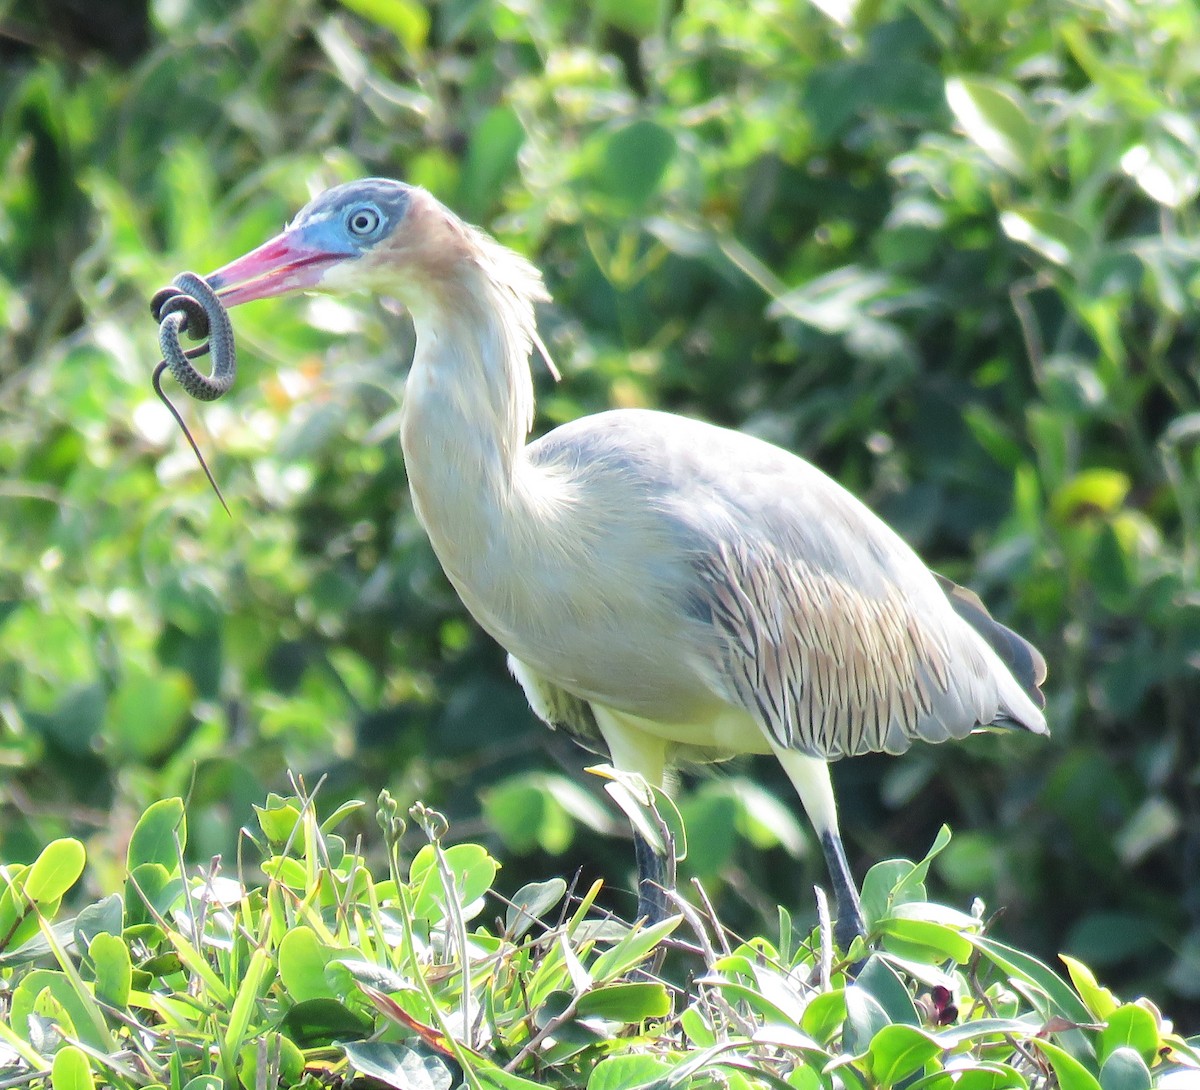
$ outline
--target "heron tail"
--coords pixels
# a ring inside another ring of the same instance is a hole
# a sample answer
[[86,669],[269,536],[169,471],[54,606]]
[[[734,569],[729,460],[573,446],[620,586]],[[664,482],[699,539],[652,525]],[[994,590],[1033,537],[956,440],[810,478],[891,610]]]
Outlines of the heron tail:
[[1047,676],[1047,666],[1044,657],[1031,643],[1015,632],[994,620],[976,593],[934,573],[955,612],[975,630],[993,650],[1025,694],[1039,710],[1045,707],[1045,697],[1040,688]]

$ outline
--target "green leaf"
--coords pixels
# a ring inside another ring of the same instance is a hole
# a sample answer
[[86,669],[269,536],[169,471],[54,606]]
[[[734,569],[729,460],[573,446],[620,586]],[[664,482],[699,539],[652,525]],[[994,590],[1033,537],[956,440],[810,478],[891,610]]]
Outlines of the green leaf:
[[807,1034],[820,1043],[827,1043],[842,1026],[846,1019],[847,1007],[844,989],[835,989],[815,996],[805,1009],[801,1017],[801,1027]]
[[780,1000],[794,1008],[791,1012],[768,996],[762,990],[736,981],[724,980],[717,982],[705,977],[727,1000],[744,1002],[752,1012],[766,1023],[787,1028],[794,1031],[799,1029],[799,1023],[795,1015],[795,1003],[786,996],[778,996]]
[[53,841],[45,847],[24,877],[23,887],[25,895],[41,907],[45,902],[58,901],[72,887],[82,874],[86,859],[86,853],[82,844],[72,837]]
[[152,909],[160,914],[167,906],[165,902],[176,887],[167,868],[157,863],[148,862],[139,865],[130,871],[125,891],[125,915],[128,926],[150,922],[154,919]]
[[855,984],[869,993],[881,1004],[891,1022],[920,1025],[921,1019],[904,982],[893,968],[880,957],[872,956],[857,976]]
[[955,1090],[1026,1090],[1028,1082],[1024,1075],[1009,1065],[996,1062],[981,1062],[977,1066],[957,1069],[958,1075],[952,1085]]
[[607,135],[602,146],[600,185],[608,194],[634,209],[643,207],[657,191],[676,152],[676,137],[672,131],[653,121],[642,119],[621,126]]
[[[27,941],[22,941],[13,948],[0,952],[0,967],[13,967],[55,955],[55,944],[60,948],[74,939],[74,921],[68,919],[47,926],[39,921],[37,915],[31,915],[24,923],[13,931],[10,941],[19,939],[25,934],[32,932]],[[57,909],[57,902],[51,902],[52,906]]]
[[518,154],[526,138],[525,129],[516,111],[506,104],[494,107],[475,125],[462,170],[457,200],[464,214],[483,220],[494,207],[504,184],[516,171]]
[[1025,953],[986,936],[972,935],[968,939],[991,960],[1003,969],[1032,984],[1052,1002],[1053,1012],[1072,1022],[1085,1023],[1091,1021],[1091,1014],[1075,993],[1045,964]]
[[952,960],[960,964],[966,964],[972,956],[972,947],[970,942],[961,932],[943,924],[927,920],[887,917],[877,924],[884,936],[884,947],[902,957],[929,962]]
[[681,921],[681,917],[676,916],[653,925],[632,930],[614,946],[600,955],[589,970],[597,984],[602,984],[623,974],[641,963],[658,944],[664,938],[675,930]]
[[143,813],[136,824],[131,837],[127,853],[127,869],[131,871],[145,864],[151,863],[160,865],[171,875],[176,873],[181,852],[187,842],[187,827],[182,798],[172,797],[155,802]]
[[945,1049],[950,1050],[968,1042],[980,1042],[993,1037],[998,1038],[1008,1036],[1026,1037],[1040,1029],[1040,1023],[1027,1018],[983,1018],[975,1019],[937,1031],[935,1036]]
[[1129,477],[1118,469],[1094,468],[1081,471],[1059,489],[1052,498],[1051,506],[1058,520],[1066,522],[1088,513],[1109,513],[1117,509],[1124,501],[1129,492],[1131,485]]
[[426,7],[414,0],[339,0],[343,5],[376,25],[392,32],[400,43],[409,53],[420,54],[426,45],[430,27],[430,14]]
[[[354,957],[340,956],[337,951],[331,951],[337,969],[344,970],[353,981],[366,985],[380,992],[389,993],[411,990],[416,987],[411,978],[380,963]],[[326,972],[326,980],[330,976]]]
[[132,965],[128,948],[122,938],[106,933],[100,933],[93,938],[87,950],[94,965],[96,997],[118,1010],[124,1010],[128,1004],[132,975]]
[[362,800],[352,799],[342,803],[320,822],[319,826],[321,833],[328,835],[339,824],[349,817],[366,809],[366,805]]
[[850,985],[844,990],[847,1015],[843,1037],[843,1048],[848,1054],[857,1055],[865,1054],[875,1036],[890,1023],[886,1012],[876,999],[858,985]]
[[715,1044],[717,1038],[713,1026],[708,1017],[704,1012],[705,1008],[698,1001],[687,1008],[680,1017],[680,1024],[692,1044],[699,1048],[708,1048]]
[[1022,96],[1016,87],[1001,81],[967,77],[955,77],[946,81],[946,98],[956,118],[970,140],[1001,168],[1014,175],[1024,175],[1030,172],[1032,154],[1040,143],[1038,132],[1030,118]]
[[1000,214],[1000,224],[1006,235],[1015,241],[1027,246],[1055,265],[1067,267],[1084,259],[1091,248],[1093,237],[1075,221],[1062,213],[1047,209],[1026,208],[1007,210]]
[[24,877],[30,868],[19,865],[15,865],[7,868],[7,882],[0,893],[0,935],[4,940],[6,949],[16,948],[38,930],[38,922],[29,901],[21,892]]
[[284,985],[292,999],[297,1002],[320,998],[334,998],[336,994],[327,980],[325,973],[326,964],[338,954],[323,944],[312,929],[305,925],[299,925],[289,929],[280,942],[277,953],[278,970]]
[[124,909],[121,897],[117,894],[111,894],[100,901],[82,908],[75,920],[73,932],[75,941],[79,949],[87,950],[96,935],[104,933],[120,936],[124,929]]
[[55,1054],[51,1071],[51,1082],[52,1090],[94,1090],[95,1082],[87,1054],[81,1049],[73,1045],[64,1045]]
[[1097,1079],[1085,1068],[1083,1064],[1064,1049],[1040,1038],[1033,1038],[1030,1043],[1039,1048],[1048,1058],[1058,1082],[1059,1090],[1103,1090]]
[[1200,172],[1197,168],[1197,157],[1200,150],[1200,135],[1192,118],[1179,113],[1159,114],[1157,130],[1150,128],[1146,133],[1148,139],[1129,148],[1121,157],[1121,167],[1151,199],[1170,209],[1178,209],[1193,201],[1200,189]]
[[225,1036],[225,1048],[229,1054],[238,1054],[250,1028],[250,1022],[259,998],[264,978],[271,967],[271,957],[267,949],[261,947],[254,950],[245,974],[238,986],[230,1011],[228,1025]]
[[894,859],[882,861],[873,865],[864,879],[861,894],[861,902],[868,925],[873,929],[877,922],[887,915],[893,903],[893,895],[902,883],[910,894],[921,900],[925,900],[925,892],[922,886],[913,886],[905,880],[913,871],[913,865],[909,860]]
[[[285,1035],[270,1031],[243,1045],[239,1058],[239,1078],[244,1087],[255,1088],[263,1085],[293,1087],[301,1083],[304,1074],[305,1058],[298,1046]],[[265,1076],[271,1069],[279,1074],[275,1081],[266,1081]],[[260,1071],[265,1081],[260,1082]],[[264,1069],[264,1060],[268,1066]]]
[[930,1060],[944,1051],[941,1044],[932,1036],[914,1026],[893,1024],[882,1027],[871,1040],[868,1055],[868,1061],[871,1071],[882,1086],[891,1086],[920,1069]]
[[310,999],[335,998],[336,994],[325,977],[325,967],[337,954],[319,940],[312,928],[301,924],[284,935],[277,952],[278,966],[283,986],[297,1003]]
[[1107,1023],[1099,1035],[1097,1049],[1098,1058],[1102,1062],[1113,1052],[1119,1048],[1132,1048],[1146,1063],[1153,1063],[1157,1058],[1161,1043],[1160,1033],[1154,1017],[1147,1008],[1131,1003],[1119,1007],[1108,1016]]
[[658,29],[666,0],[595,0],[594,12],[607,23],[637,38],[645,38]]
[[1126,1047],[1118,1047],[1110,1053],[1101,1065],[1099,1079],[1102,1090],[1150,1090],[1152,1083],[1152,1077],[1144,1059],[1136,1050]]
[[100,1016],[90,995],[76,990],[74,982],[62,972],[45,969],[34,969],[23,976],[13,990],[6,1022],[18,1033],[28,1040],[30,1014],[36,1010],[38,999],[46,991],[62,1010],[83,1044],[105,1052],[111,1048],[112,1044],[103,1028],[103,1018],[98,1026],[93,1014]]
[[597,988],[585,994],[578,1002],[577,1011],[580,1017],[593,1016],[608,1020],[629,1023],[638,1023],[648,1019],[665,1017],[671,1010],[671,998],[664,985],[656,983],[619,983]]
[[195,694],[191,677],[181,670],[159,666],[154,672],[127,671],[108,703],[105,718],[105,737],[121,759],[148,762],[164,757],[176,748],[182,735]]
[[552,855],[560,854],[570,847],[575,833],[574,821],[557,800],[541,775],[525,775],[506,779],[483,793],[484,811],[488,822],[509,849],[522,855],[538,848]]
[[[482,898],[491,888],[500,864],[481,846],[474,844],[457,844],[443,849],[446,865],[453,877],[454,893],[463,909]],[[410,866],[410,882],[413,888],[412,912],[414,917],[435,920],[444,919],[446,894],[434,844],[426,844],[416,853]]]
[[475,1073],[483,1085],[498,1090],[544,1090],[545,1082],[535,1082],[507,1072],[501,1068],[480,1062],[475,1068]]
[[645,1055],[620,1055],[604,1059],[594,1068],[587,1082],[587,1090],[637,1090],[644,1087],[651,1087],[667,1078],[672,1073],[672,1066],[660,1059]]
[[506,911],[505,932],[512,939],[519,939],[542,917],[560,903],[567,890],[567,883],[559,877],[545,881],[528,883],[514,894]]
[[1119,1006],[1119,1002],[1110,990],[1099,985],[1091,969],[1080,961],[1065,954],[1058,955],[1066,966],[1071,979],[1092,1017],[1102,1022]]
[[254,807],[259,825],[271,845],[276,848],[282,848],[292,837],[301,816],[300,809],[288,799],[268,800],[268,807]]
[[373,1041],[369,1042],[347,1042],[343,1047],[352,1066],[365,1075],[402,1090],[449,1090],[461,1081],[454,1073],[448,1060],[436,1054],[422,1053],[403,1045]]
[[793,1069],[786,1079],[786,1085],[794,1090],[827,1090],[828,1084],[819,1069],[802,1064]]
[[295,891],[307,891],[309,882],[309,875],[304,863],[299,859],[288,856],[275,856],[263,862],[260,866],[264,873],[277,882]]
[[332,999],[318,998],[298,1003],[289,1010],[284,1017],[284,1023],[290,1036],[301,1048],[322,1047],[330,1045],[335,1041],[342,1041],[369,1036],[372,1030],[371,1024],[341,1003]]

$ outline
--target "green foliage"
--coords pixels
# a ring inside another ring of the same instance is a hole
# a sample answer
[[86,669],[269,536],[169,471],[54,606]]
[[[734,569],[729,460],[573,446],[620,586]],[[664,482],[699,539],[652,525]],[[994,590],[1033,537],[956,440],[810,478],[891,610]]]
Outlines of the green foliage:
[[[320,821],[312,796],[275,797],[261,811],[258,832],[245,831],[238,877],[187,867],[168,900],[142,900],[150,926],[97,903],[71,920],[54,905],[39,904],[35,917],[44,944],[35,964],[0,942],[0,973],[12,1001],[0,1029],[0,1078],[25,1082],[47,1077],[53,1090],[182,1086],[306,1086],[339,1084],[358,1074],[398,1088],[522,1090],[537,1085],[625,1090],[662,1085],[695,1090],[721,1085],[743,1088],[919,1087],[1020,1088],[1044,1086],[1051,1071],[1060,1087],[1111,1090],[1177,1085],[1200,1076],[1200,1041],[1181,1038],[1148,1000],[1120,1004],[1079,961],[1067,960],[1073,987],[1040,961],[994,941],[981,917],[927,901],[920,879],[950,838],[946,829],[921,864],[891,859],[874,867],[867,882],[883,892],[868,920],[874,950],[857,966],[831,949],[828,920],[810,932],[785,925],[779,941],[737,939],[716,917],[691,911],[653,927],[631,926],[595,908],[598,883],[580,899],[557,880],[505,897],[495,886],[499,863],[477,843],[446,844],[446,818],[418,803],[408,811],[416,835],[386,792],[377,810],[388,861],[380,874],[334,830],[356,810],[344,807]],[[943,929],[942,942],[914,944],[894,924],[927,921]],[[276,845],[277,813],[296,815],[286,846]],[[161,824],[162,803],[144,813],[139,829]],[[107,922],[88,938],[83,921],[99,910]],[[10,887],[28,895],[28,882],[6,867]],[[142,896],[128,876],[125,900]]]
[[[960,918],[920,912],[928,888],[1005,907],[1005,934],[1043,960],[1064,948],[1126,990],[1200,1007],[1200,836],[1196,707],[1200,699],[1200,454],[1196,298],[1200,15],[1189,1],[934,3],[498,0],[178,3],[151,4],[148,49],[118,58],[7,13],[0,97],[0,857],[35,865],[48,844],[79,840],[92,858],[88,894],[140,932],[130,994],[193,956],[157,933],[184,885],[179,864],[235,856],[241,815],[284,782],[285,767],[329,776],[325,798],[420,794],[466,824],[484,818],[483,850],[508,849],[508,875],[542,879],[546,863],[616,876],[629,869],[615,810],[593,784],[561,773],[584,762],[535,725],[497,650],[469,624],[415,523],[395,437],[408,327],[371,300],[286,300],[237,311],[241,377],[231,398],[189,414],[235,512],[226,519],[147,384],[157,354],[147,298],[181,268],[212,269],[271,236],[316,186],[374,172],[416,181],[539,262],[557,301],[543,314],[546,338],[567,379],[556,389],[542,376],[539,429],[613,405],[656,405],[745,428],[807,455],[868,501],[940,571],[967,583],[1046,652],[1052,741],[986,737],[838,769],[854,871],[888,855],[918,855],[945,819],[963,831],[898,902],[894,871],[866,883],[886,940],[913,957],[975,957]],[[782,902],[809,928],[807,888],[824,874],[776,771],[759,763],[680,793],[692,850],[680,877],[701,876],[723,920],[757,935]],[[283,798],[272,800],[262,824],[279,888],[303,888],[308,826]],[[0,897],[0,933],[43,942],[15,861]],[[165,810],[134,835],[136,815],[172,797],[188,798],[188,839]],[[300,966],[312,1007],[293,1017],[318,1032],[332,996]],[[655,1079],[657,1059],[612,1057],[611,1079]],[[1140,1077],[1125,1044],[1108,1054],[1108,1090]],[[121,995],[124,965],[102,941],[105,994]],[[46,985],[81,1035],[92,1016]],[[66,1058],[56,1081],[74,1082],[78,1063]],[[925,1047],[898,1036],[896,1055]]]

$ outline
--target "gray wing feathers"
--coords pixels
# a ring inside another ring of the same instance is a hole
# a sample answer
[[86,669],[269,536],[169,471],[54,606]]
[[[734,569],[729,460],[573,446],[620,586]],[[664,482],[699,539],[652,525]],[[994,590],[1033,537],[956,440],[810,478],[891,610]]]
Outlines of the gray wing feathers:
[[[864,593],[843,579],[794,555],[784,556],[759,542],[753,546],[726,543],[695,560],[708,617],[718,636],[717,684],[756,717],[778,744],[829,759],[875,751],[904,752],[915,739],[938,742],[963,736],[998,719],[1010,718],[1037,731],[1040,714],[1025,715],[1027,701],[1007,691],[1015,686],[989,646],[945,604],[932,577],[922,581],[923,602],[893,584],[877,594]],[[980,604],[975,608],[997,629]]]

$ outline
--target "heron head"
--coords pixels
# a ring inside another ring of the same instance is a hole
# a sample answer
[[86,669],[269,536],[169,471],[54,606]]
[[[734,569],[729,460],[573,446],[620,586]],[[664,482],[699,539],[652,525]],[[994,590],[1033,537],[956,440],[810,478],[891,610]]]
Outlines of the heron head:
[[390,179],[369,178],[329,188],[305,206],[281,234],[206,277],[227,307],[300,290],[339,292],[375,287],[385,277],[393,288],[401,288],[405,272],[429,275],[444,269],[460,245],[460,235],[446,210],[425,191]]

